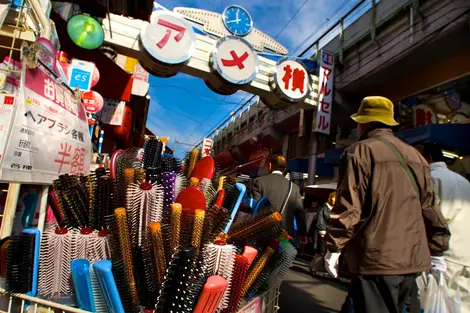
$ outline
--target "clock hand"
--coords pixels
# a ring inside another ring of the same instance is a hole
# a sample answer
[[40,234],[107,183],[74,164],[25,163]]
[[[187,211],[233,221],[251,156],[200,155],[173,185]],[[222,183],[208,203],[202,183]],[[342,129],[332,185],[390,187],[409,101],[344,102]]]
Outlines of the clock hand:
[[234,20],[226,21],[227,24],[237,22],[238,25],[238,23],[240,20],[241,19],[238,19]]
[[238,9],[236,13],[236,17],[237,23],[238,24],[239,20],[240,22],[239,15],[240,10]]

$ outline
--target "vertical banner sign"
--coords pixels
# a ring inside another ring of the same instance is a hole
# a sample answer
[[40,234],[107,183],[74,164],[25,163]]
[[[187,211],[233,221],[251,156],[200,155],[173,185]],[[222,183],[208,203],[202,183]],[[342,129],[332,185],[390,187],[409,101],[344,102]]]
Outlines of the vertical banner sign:
[[213,140],[208,138],[204,138],[202,148],[202,157],[209,156],[211,155],[211,151],[213,142]]
[[84,61],[76,59],[73,59],[71,65],[69,69],[69,86],[74,90],[77,86],[82,91],[90,91],[92,84],[95,67],[94,63]]
[[125,105],[125,101],[120,101],[108,99],[105,99],[104,106],[98,115],[100,121],[103,123],[116,126],[121,126],[123,121]]
[[14,122],[3,160],[2,169],[2,180],[49,184],[61,174],[85,174],[89,171],[91,159],[91,144],[85,112],[81,104],[68,89],[51,79],[50,75],[39,67],[35,69],[23,69],[24,85],[21,86],[17,102],[17,108]]
[[320,70],[319,77],[319,89],[318,104],[315,127],[315,132],[322,133],[328,135],[330,134],[333,94],[334,72],[334,54],[321,50]]

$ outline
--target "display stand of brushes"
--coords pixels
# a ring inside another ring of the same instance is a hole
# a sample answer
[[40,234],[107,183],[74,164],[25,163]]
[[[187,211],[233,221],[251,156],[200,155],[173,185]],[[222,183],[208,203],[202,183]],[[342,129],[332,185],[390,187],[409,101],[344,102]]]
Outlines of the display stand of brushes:
[[50,192],[49,203],[56,220],[47,223],[40,243],[38,229],[27,229],[20,235],[4,240],[0,247],[6,267],[0,268],[0,274],[6,278],[8,292],[18,292],[49,299],[65,297],[76,299],[77,307],[92,312],[216,313],[236,313],[242,302],[255,296],[270,286],[278,283],[292,264],[296,254],[295,248],[281,236],[281,215],[265,200],[251,214],[238,211],[247,192],[246,186],[226,177],[217,177],[217,167],[211,157],[200,158],[199,150],[192,150],[183,162],[163,152],[164,144],[154,137],[146,142],[142,160],[137,160],[137,149],[119,151],[113,154],[110,171],[99,167],[93,174],[85,176],[62,175],[54,182]]

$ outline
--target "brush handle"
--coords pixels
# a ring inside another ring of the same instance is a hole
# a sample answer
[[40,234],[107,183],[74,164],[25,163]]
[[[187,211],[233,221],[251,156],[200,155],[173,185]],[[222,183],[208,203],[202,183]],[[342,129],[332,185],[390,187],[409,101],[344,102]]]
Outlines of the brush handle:
[[205,211],[201,210],[196,210],[195,213],[193,229],[192,240],[192,244],[196,249],[197,251],[200,247],[202,234],[204,223],[205,215]]
[[166,270],[166,263],[165,252],[162,233],[161,224],[160,222],[154,222],[149,225],[149,230],[151,238],[152,244],[152,248],[154,264],[156,270],[157,282],[159,284],[163,283]]
[[226,309],[222,310],[222,313],[233,313],[237,311],[242,299],[243,288],[247,275],[250,264],[246,257],[242,255],[235,255],[235,262],[234,266],[232,283],[230,291],[230,296],[228,305]]
[[212,313],[216,312],[218,306],[228,286],[228,281],[222,277],[217,275],[215,275],[208,278],[200,295],[197,303],[192,313]]
[[124,262],[125,271],[126,277],[134,306],[138,306],[140,303],[135,280],[134,275],[134,269],[131,246],[130,237],[127,221],[127,214],[125,208],[119,208],[115,210],[116,226],[121,250],[122,258]]
[[218,183],[218,187],[217,191],[219,191],[223,190],[224,184],[226,177],[227,176],[223,176],[219,177]]
[[107,307],[108,312],[117,313],[125,313],[121,299],[112,272],[112,265],[111,261],[107,260],[103,260],[93,263],[93,269],[96,275],[102,293]]
[[71,261],[71,271],[78,305],[80,309],[87,311],[95,312],[95,305],[93,295],[90,273],[90,264],[88,260],[84,259],[77,259]]
[[177,203],[173,203],[171,207],[172,211],[171,216],[171,227],[172,231],[171,246],[174,253],[178,248],[180,243],[181,221],[182,212],[182,208],[181,204]]
[[248,274],[247,279],[243,287],[242,292],[242,297],[246,296],[245,295],[256,280],[274,253],[276,251],[270,247],[267,247],[253,266],[251,270]]
[[235,204],[232,211],[229,222],[228,223],[225,228],[224,232],[227,234],[234,220],[239,208],[241,202],[246,192],[246,186],[242,184],[238,183],[236,183],[235,187],[239,190],[239,194]]

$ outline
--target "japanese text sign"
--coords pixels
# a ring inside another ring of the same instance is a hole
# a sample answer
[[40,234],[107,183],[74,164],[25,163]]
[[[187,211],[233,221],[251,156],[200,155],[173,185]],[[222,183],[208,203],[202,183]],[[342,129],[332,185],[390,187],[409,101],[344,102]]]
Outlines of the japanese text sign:
[[276,66],[274,78],[276,86],[276,90],[280,91],[281,97],[286,98],[290,101],[295,102],[305,99],[311,91],[310,86],[310,78],[307,70],[304,65],[294,60],[288,59],[281,59]]
[[209,156],[211,155],[212,146],[213,144],[213,140],[209,138],[204,138],[202,148],[202,157]]
[[[89,91],[91,88],[94,73],[95,69],[95,65],[93,63],[79,60],[75,58],[69,68],[69,86],[73,89],[77,87],[82,91]],[[97,81],[95,77],[96,83]]]
[[259,62],[257,54],[248,42],[241,38],[233,36],[228,36],[221,39],[217,42],[216,47],[212,55],[212,62],[213,70],[217,72],[223,79],[232,84],[241,85],[249,84],[257,75],[259,68]]
[[50,75],[39,67],[35,69],[23,69],[25,80],[24,86],[20,89],[17,101],[17,108],[9,142],[5,152],[2,167],[2,180],[50,184],[58,175],[66,173],[73,174],[88,173],[91,159],[91,144],[85,112],[81,104],[68,89],[51,79]]
[[177,14],[169,11],[157,11],[152,14],[151,22],[143,25],[140,36],[142,44],[147,52],[154,58],[162,63],[171,65],[183,63],[190,59],[194,52],[196,47],[196,37],[192,27],[184,18]]
[[240,311],[237,312],[240,313],[262,313],[262,298],[260,297],[255,298],[250,304],[246,306]]
[[319,85],[318,104],[315,127],[315,131],[321,133],[326,134],[330,134],[333,96],[334,70],[334,55],[330,53],[325,51],[321,51],[320,69],[319,78]]
[[104,105],[103,109],[99,112],[98,116],[100,121],[106,124],[117,126],[121,126],[123,121],[125,105],[125,101],[121,101],[106,99]]
[[9,138],[14,115],[16,107],[16,96],[9,94],[0,94],[0,162],[3,158],[4,154],[7,143]]
[[414,126],[417,127],[428,125],[435,123],[437,123],[437,117],[433,110],[428,106],[426,105],[421,104],[413,107],[413,118]]

